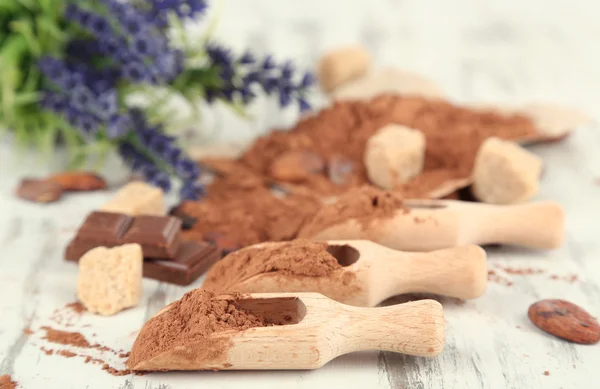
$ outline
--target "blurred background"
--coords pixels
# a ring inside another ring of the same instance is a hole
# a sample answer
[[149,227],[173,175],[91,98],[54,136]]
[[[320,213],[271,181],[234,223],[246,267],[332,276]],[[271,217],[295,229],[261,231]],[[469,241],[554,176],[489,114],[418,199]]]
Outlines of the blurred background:
[[[592,0],[573,2],[560,0],[496,1],[459,0],[455,1],[433,0],[426,1],[410,0],[354,1],[332,0],[325,1],[313,0],[291,3],[279,1],[259,0],[249,2],[242,0],[223,0],[210,9],[219,20],[214,34],[240,50],[247,47],[259,52],[273,52],[276,56],[293,58],[302,66],[312,68],[321,55],[331,49],[350,43],[361,43],[371,51],[376,66],[389,65],[422,74],[436,81],[451,98],[459,102],[518,102],[540,100],[575,106],[598,118],[599,110],[597,102],[600,97],[600,53],[597,48],[600,31],[596,18],[600,11],[600,5]],[[279,123],[279,115],[259,117],[258,130]],[[235,136],[246,136],[237,127]],[[293,118],[286,118],[285,124],[293,123]]]

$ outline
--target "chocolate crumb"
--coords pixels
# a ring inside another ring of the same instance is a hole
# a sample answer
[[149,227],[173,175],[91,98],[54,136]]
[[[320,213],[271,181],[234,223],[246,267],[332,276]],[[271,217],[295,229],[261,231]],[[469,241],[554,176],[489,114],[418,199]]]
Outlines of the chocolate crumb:
[[547,376],[551,375],[550,374],[550,372],[548,371],[544,371],[544,375]]
[[54,350],[50,349],[46,349],[45,347],[42,347],[39,349],[47,355],[52,355],[54,354]]
[[130,352],[126,352],[124,353],[120,353],[118,356],[121,358],[128,358],[130,356]]

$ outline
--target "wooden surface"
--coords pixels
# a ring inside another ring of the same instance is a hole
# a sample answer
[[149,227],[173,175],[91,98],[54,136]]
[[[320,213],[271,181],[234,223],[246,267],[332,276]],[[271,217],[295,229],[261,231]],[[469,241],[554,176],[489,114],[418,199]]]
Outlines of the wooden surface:
[[[180,373],[114,377],[82,359],[43,355],[40,325],[55,325],[49,320],[54,310],[75,300],[77,266],[62,260],[63,248],[84,216],[111,196],[107,193],[68,196],[60,203],[43,207],[18,201],[11,195],[20,175],[41,174],[58,165],[25,156],[16,160],[6,145],[0,151],[0,374],[8,373],[25,388],[142,388],[146,389],[219,388],[433,388],[456,389],[485,388],[595,388],[600,380],[600,346],[576,346],[550,337],[533,326],[526,316],[528,305],[542,298],[563,298],[581,305],[594,315],[600,315],[600,243],[597,223],[600,217],[600,130],[593,126],[581,128],[563,143],[531,148],[546,161],[539,199],[553,199],[566,209],[567,243],[559,250],[544,252],[510,248],[488,249],[490,268],[496,272],[484,297],[464,303],[443,298],[447,331],[445,351],[436,360],[364,351],[340,357],[317,371]],[[278,57],[293,56],[302,67],[314,62],[324,50],[346,42],[362,42],[372,50],[377,65],[394,65],[422,73],[438,82],[448,94],[460,102],[518,102],[539,99],[576,106],[600,120],[600,54],[598,50],[600,5],[593,0],[573,2],[564,0],[438,1],[396,0],[377,1],[307,0],[302,2],[225,0],[221,2],[218,35],[240,49],[247,45],[260,52],[273,51]],[[128,349],[145,320],[201,282],[185,288],[144,280],[144,304],[108,319],[84,314],[74,325],[91,339],[114,348]],[[278,116],[270,103],[257,103],[254,113],[257,120],[249,125],[226,114],[223,108],[206,113],[203,129],[212,133],[222,128],[219,138],[244,141],[276,124],[291,124],[296,118],[291,111]],[[535,268],[543,272],[530,275],[512,274],[506,268]],[[22,333],[27,326],[36,332],[29,337]],[[122,368],[118,360],[107,358],[113,367]],[[112,161],[107,170],[120,171]]]

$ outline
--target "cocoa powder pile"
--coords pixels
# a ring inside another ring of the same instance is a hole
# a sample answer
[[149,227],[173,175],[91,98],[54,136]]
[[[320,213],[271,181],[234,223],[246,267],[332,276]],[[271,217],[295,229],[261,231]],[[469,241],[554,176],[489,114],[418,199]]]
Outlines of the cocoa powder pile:
[[339,197],[335,203],[322,207],[315,215],[302,229],[299,234],[299,238],[310,238],[329,227],[335,225],[354,219],[365,226],[370,224],[373,220],[393,217],[399,211],[407,214],[410,210],[403,205],[402,199],[398,194],[382,190],[368,186],[364,186],[359,188],[351,189],[343,195]]
[[211,334],[229,330],[243,330],[254,327],[262,327],[268,324],[263,317],[255,315],[240,308],[231,297],[217,296],[214,292],[202,289],[196,289],[186,294],[178,301],[170,305],[166,311],[148,321],[141,330],[132,348],[127,364],[129,368],[134,369],[141,361],[146,361],[178,346],[187,346],[194,344],[194,360],[212,360],[222,357],[226,357],[228,344],[223,338],[210,339]]
[[234,175],[219,180],[207,188],[207,197],[200,201],[184,201],[173,214],[184,214],[195,218],[199,221],[194,224],[190,230],[184,232],[184,238],[192,240],[207,240],[216,234],[221,234],[227,237],[238,248],[266,241],[275,241],[290,240],[294,238],[302,225],[320,208],[321,202],[317,198],[299,195],[291,195],[284,198],[277,198],[271,190],[251,174],[242,176]]
[[0,377],[0,389],[16,389],[17,387],[17,383],[13,381],[12,380],[10,375],[6,374],[1,376]]
[[[290,131],[275,131],[257,140],[253,145],[237,162],[240,168],[249,169],[258,177],[274,178],[272,168],[277,159],[292,151],[306,151],[321,157],[327,167],[319,171],[310,171],[299,181],[291,182],[297,187],[322,195],[340,194],[349,188],[368,183],[363,157],[366,142],[379,128],[391,122],[418,129],[426,136],[426,153],[423,173],[397,189],[405,197],[427,197],[428,192],[450,179],[469,177],[477,150],[486,138],[494,136],[504,139],[521,139],[530,137],[538,133],[532,121],[524,116],[506,116],[498,113],[465,108],[440,100],[429,100],[418,97],[383,95],[368,102],[339,102],[311,117],[303,119]],[[345,169],[343,179],[340,179],[340,169]],[[347,161],[340,165],[339,160]]]
[[203,288],[218,291],[227,291],[231,286],[257,275],[272,272],[280,272],[288,275],[319,277],[325,276],[342,267],[337,260],[327,250],[327,244],[302,240],[297,240],[289,242],[276,244],[258,248],[247,248],[230,254],[212,267],[207,275]]

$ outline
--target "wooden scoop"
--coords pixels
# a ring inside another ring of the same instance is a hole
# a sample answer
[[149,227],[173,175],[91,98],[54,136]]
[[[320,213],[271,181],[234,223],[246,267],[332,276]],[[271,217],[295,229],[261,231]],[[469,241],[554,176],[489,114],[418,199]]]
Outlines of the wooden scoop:
[[[392,296],[408,293],[430,293],[466,299],[470,299],[482,296],[487,286],[487,267],[485,250],[473,245],[446,249],[428,253],[409,253],[397,251],[369,241],[329,241],[327,251],[334,256],[342,267],[325,276],[320,277],[292,275],[277,271],[259,274],[229,286],[218,292],[244,292],[248,293],[281,292],[317,292],[343,303],[358,306],[372,307]],[[208,290],[219,287],[210,283],[210,272],[204,285]],[[270,247],[286,243],[269,243]]]
[[564,233],[564,214],[561,206],[553,202],[542,202],[517,205],[507,205],[503,206],[448,200],[410,200],[405,203],[411,210],[407,213],[400,208],[393,217],[379,219],[367,224],[351,219],[339,224],[328,227],[321,231],[313,233],[314,227],[309,223],[303,227],[298,236],[300,238],[316,240],[358,239],[368,239],[394,249],[409,251],[427,251],[467,244],[502,244],[517,245],[539,249],[553,249],[561,246]]
[[[302,293],[290,294],[279,293],[247,295],[233,298],[240,307],[264,318],[275,326],[257,327],[239,331],[230,330],[211,334],[208,340],[172,348],[148,360],[142,360],[134,366],[133,370],[240,370],[317,369],[338,356],[355,351],[370,350],[385,350],[417,356],[437,356],[443,349],[445,336],[442,305],[433,300],[422,300],[381,308],[360,308],[341,304],[315,293]],[[205,353],[203,349],[207,344],[222,345],[224,352]],[[231,300],[233,296],[223,296]]]

